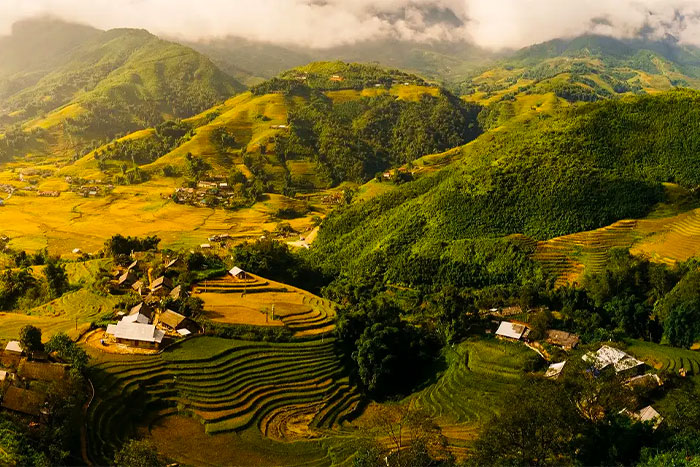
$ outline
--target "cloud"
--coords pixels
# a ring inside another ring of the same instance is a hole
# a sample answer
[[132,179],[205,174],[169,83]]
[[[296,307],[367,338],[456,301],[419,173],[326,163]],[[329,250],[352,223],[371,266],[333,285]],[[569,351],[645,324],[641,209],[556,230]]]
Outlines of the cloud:
[[365,0],[201,0],[197,2],[172,0],[0,0],[0,34],[7,34],[15,21],[34,16],[49,15],[63,19],[92,25],[99,28],[132,27],[144,28],[156,34],[193,40],[232,36],[239,36],[254,40],[324,48],[372,39],[391,38],[420,41],[455,40],[466,39],[488,48],[519,47],[554,38],[590,33],[606,34],[618,37],[635,37],[640,35],[656,38],[670,34],[682,41],[700,45],[700,8],[694,0]]

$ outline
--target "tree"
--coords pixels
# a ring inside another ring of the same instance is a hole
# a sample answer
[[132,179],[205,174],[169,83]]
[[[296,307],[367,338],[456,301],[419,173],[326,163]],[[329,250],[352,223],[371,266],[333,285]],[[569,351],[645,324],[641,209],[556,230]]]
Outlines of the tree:
[[581,431],[580,420],[575,407],[564,392],[551,381],[526,381],[520,388],[504,400],[502,412],[484,426],[479,438],[475,444],[472,460],[478,465],[568,465],[574,463],[574,459],[576,435]]
[[20,343],[24,351],[29,352],[43,349],[42,340],[42,330],[32,325],[26,325],[21,328],[20,333]]
[[69,288],[69,283],[68,276],[66,272],[65,265],[59,264],[56,260],[52,259],[48,261],[44,270],[44,274],[47,280],[50,294],[53,299],[59,297]]
[[445,342],[451,344],[457,342],[466,336],[470,329],[478,322],[479,318],[478,308],[475,305],[474,297],[463,292],[452,286],[447,286],[439,293],[431,296],[430,301],[431,308],[435,311],[437,319],[436,327]]
[[545,309],[540,311],[535,314],[530,322],[531,329],[530,336],[531,339],[538,340],[544,339],[547,335],[547,332],[553,320],[553,316],[550,310]]
[[371,466],[380,452],[380,458],[385,457],[389,465],[399,467],[420,467],[437,466],[443,464],[452,465],[454,458],[447,448],[448,443],[440,428],[425,412],[411,408],[407,405],[384,405],[379,408],[370,419],[370,425],[380,431],[381,437],[387,440],[389,449],[381,456],[381,447],[368,445],[365,454],[370,454],[366,457],[370,462],[364,465]]
[[198,181],[202,178],[212,169],[211,165],[202,159],[198,157],[194,156],[190,153],[187,153],[186,158],[186,174],[195,181]]
[[119,467],[161,467],[167,465],[159,457],[155,446],[150,442],[146,440],[129,440],[124,444],[120,450],[115,453],[114,464]]
[[48,352],[56,352],[59,358],[70,364],[73,370],[78,374],[82,374],[87,366],[89,360],[89,356],[83,348],[79,346],[66,334],[62,332],[53,335],[47,343],[45,347]]

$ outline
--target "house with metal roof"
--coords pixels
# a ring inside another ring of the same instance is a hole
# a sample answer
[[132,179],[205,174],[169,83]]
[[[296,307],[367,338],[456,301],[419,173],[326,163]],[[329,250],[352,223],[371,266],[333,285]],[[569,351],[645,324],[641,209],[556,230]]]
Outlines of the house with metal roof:
[[250,277],[247,272],[246,272],[237,266],[232,268],[229,272],[229,273],[232,277],[236,279],[241,280],[249,279]]
[[502,321],[496,331],[496,336],[503,338],[515,340],[520,340],[526,338],[530,331],[528,327],[523,324],[514,323],[506,321]]
[[106,334],[112,335],[117,343],[129,345],[134,347],[153,348],[158,348],[162,342],[165,335],[164,331],[157,329],[155,325],[149,324],[144,324],[136,322],[126,322],[123,320],[114,325],[108,325]]
[[605,345],[602,345],[598,351],[589,353],[583,356],[583,360],[593,364],[594,368],[599,371],[612,367],[616,373],[631,371],[641,370],[646,363],[637,359],[619,349]]

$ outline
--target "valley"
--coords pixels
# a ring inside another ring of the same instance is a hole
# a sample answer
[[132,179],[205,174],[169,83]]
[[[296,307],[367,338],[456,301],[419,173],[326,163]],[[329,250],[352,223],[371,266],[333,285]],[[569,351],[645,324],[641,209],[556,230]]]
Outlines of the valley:
[[[700,391],[700,137],[692,130],[700,124],[700,48],[672,37],[580,35],[498,52],[464,40],[363,39],[321,48],[226,35],[199,40],[129,28],[103,29],[48,18],[19,21],[0,40],[0,344],[0,465],[302,465],[319,466],[628,465],[695,465],[700,457]],[[436,7],[426,17],[454,23],[448,11]],[[376,13],[376,19],[392,24],[393,16]]]

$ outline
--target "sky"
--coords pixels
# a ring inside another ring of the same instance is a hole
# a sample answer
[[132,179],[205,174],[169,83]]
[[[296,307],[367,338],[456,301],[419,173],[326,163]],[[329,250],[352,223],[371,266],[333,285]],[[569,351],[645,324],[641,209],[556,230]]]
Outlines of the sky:
[[521,47],[559,37],[569,37],[586,33],[596,33],[622,37],[642,36],[660,39],[670,33],[681,42],[700,45],[700,0],[196,0],[10,0],[0,0],[0,34],[9,34],[13,23],[22,19],[39,16],[50,16],[91,25],[103,29],[122,27],[144,28],[158,35],[189,40],[203,40],[232,36],[275,43],[325,48],[368,40],[394,38],[419,41],[468,40],[483,47],[492,49]]

